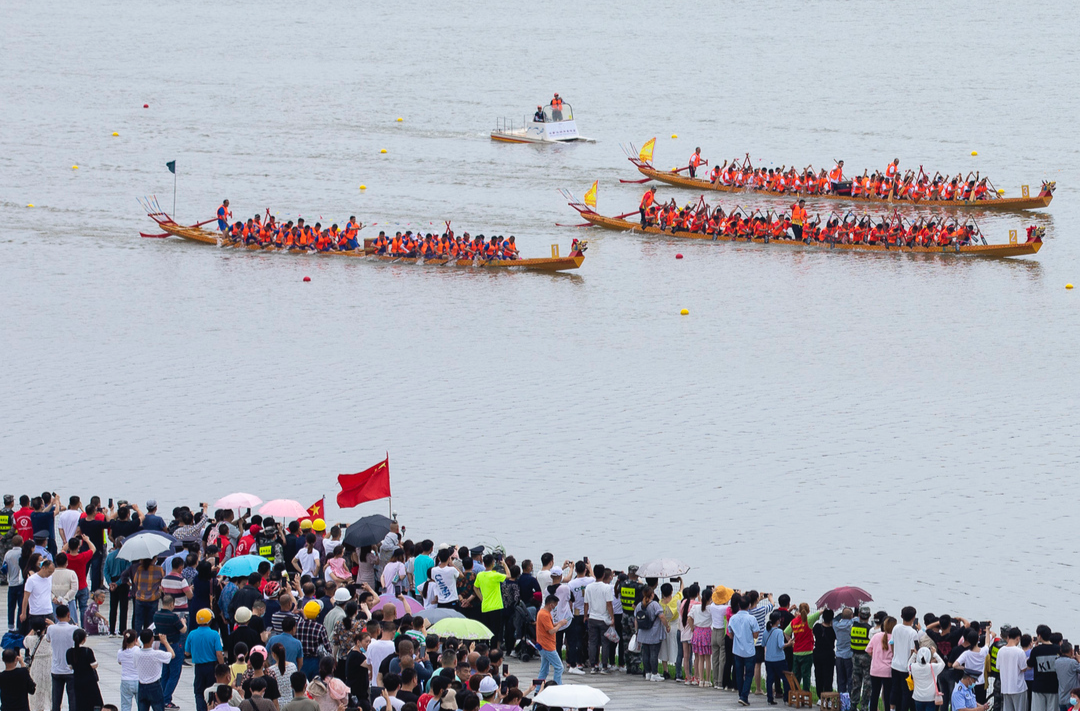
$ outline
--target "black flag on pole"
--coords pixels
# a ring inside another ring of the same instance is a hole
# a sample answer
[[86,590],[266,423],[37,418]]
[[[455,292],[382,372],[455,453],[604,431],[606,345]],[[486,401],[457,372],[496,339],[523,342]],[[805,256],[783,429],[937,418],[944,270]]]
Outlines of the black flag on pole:
[[166,165],[170,172],[174,174],[175,176],[176,170],[176,161],[174,160],[166,163]]

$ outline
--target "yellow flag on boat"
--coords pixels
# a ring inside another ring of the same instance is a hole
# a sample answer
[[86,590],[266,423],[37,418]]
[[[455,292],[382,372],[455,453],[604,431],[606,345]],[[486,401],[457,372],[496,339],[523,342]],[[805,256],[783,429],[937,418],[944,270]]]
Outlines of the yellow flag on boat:
[[644,144],[639,154],[640,161],[651,163],[653,158],[653,153],[656,139],[654,137]]
[[584,195],[584,200],[585,204],[592,208],[596,208],[596,197],[598,185],[598,181],[594,181],[593,185]]

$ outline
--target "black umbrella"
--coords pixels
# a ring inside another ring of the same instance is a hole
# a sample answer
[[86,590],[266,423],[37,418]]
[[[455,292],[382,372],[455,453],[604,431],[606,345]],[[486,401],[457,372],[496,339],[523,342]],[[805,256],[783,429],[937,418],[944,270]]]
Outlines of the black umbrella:
[[347,528],[343,538],[343,544],[358,548],[370,545],[374,545],[383,540],[390,530],[391,520],[384,515],[376,514],[359,519]]

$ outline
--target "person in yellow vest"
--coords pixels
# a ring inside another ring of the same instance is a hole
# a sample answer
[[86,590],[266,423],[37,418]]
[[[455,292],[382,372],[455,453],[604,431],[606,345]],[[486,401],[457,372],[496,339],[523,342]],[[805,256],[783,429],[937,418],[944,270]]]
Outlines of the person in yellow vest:
[[868,606],[864,605],[859,608],[857,621],[853,623],[850,634],[851,638],[852,664],[851,689],[850,693],[851,711],[869,711],[871,684],[870,672],[871,658],[866,650],[870,637],[870,618],[871,612]]
[[803,226],[807,218],[807,213],[805,209],[805,200],[801,199],[795,204],[791,206],[791,228],[795,239],[799,241],[803,241]]

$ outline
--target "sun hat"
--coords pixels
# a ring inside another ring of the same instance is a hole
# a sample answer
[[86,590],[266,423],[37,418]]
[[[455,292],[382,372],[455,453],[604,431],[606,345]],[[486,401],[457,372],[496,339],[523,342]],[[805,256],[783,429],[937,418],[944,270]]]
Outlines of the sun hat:
[[252,613],[250,609],[244,606],[242,606],[237,608],[234,614],[235,621],[239,624],[245,624],[251,619]]

